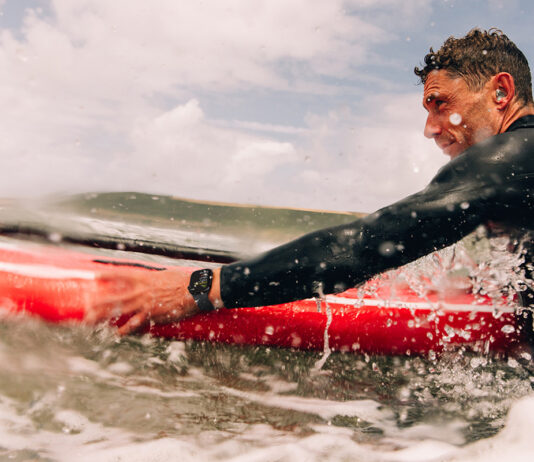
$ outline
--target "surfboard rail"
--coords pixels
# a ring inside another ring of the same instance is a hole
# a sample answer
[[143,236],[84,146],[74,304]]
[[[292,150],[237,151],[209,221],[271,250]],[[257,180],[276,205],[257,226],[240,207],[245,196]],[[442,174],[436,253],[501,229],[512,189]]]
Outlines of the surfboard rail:
[[[330,295],[321,301],[311,299],[279,305],[255,308],[223,309],[207,314],[202,314],[174,323],[155,325],[149,328],[149,334],[170,339],[208,341],[236,344],[260,345],[312,350],[322,350],[327,342],[330,349],[345,352],[393,355],[415,354],[432,356],[450,348],[466,347],[480,352],[505,351],[521,342],[515,315],[515,306],[495,306],[488,297],[476,297],[464,291],[445,295],[431,290],[422,297],[405,285],[377,279],[368,283],[364,289],[351,289],[341,294]],[[95,292],[102,289],[96,275],[104,269],[120,267],[121,271],[142,272],[165,269],[166,265],[139,260],[101,256],[53,246],[33,245],[25,243],[2,241],[0,245],[0,310],[6,315],[10,313],[24,313],[39,317],[50,322],[81,322]],[[183,267],[184,271],[193,271],[193,267]],[[115,321],[120,325],[126,318]]]

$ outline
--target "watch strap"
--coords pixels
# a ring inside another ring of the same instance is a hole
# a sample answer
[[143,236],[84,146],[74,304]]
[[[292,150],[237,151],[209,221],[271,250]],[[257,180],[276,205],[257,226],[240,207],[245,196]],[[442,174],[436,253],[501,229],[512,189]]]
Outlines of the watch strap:
[[209,299],[209,298],[208,294],[202,294],[198,295],[193,295],[193,297],[197,306],[201,311],[206,312],[207,312],[215,310],[215,308]]

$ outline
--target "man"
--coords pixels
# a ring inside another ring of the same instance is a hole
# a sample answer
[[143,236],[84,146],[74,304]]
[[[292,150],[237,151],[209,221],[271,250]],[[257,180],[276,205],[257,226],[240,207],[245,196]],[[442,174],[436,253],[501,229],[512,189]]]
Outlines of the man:
[[424,134],[435,142],[451,159],[424,190],[352,223],[314,232],[252,259],[235,263],[213,270],[200,270],[190,275],[177,271],[154,272],[149,279],[122,278],[114,274],[102,277],[114,281],[117,293],[97,302],[88,317],[91,322],[119,313],[133,315],[120,329],[121,334],[133,331],[151,321],[155,322],[177,320],[201,311],[216,309],[276,304],[310,297],[319,293],[339,292],[356,285],[381,272],[405,264],[431,252],[455,243],[482,224],[490,226],[494,223],[524,235],[534,228],[534,106],[528,62],[519,49],[499,30],[482,31],[474,29],[461,39],[450,37],[438,51],[426,55],[424,68],[414,70],[424,84],[423,105],[428,112]]

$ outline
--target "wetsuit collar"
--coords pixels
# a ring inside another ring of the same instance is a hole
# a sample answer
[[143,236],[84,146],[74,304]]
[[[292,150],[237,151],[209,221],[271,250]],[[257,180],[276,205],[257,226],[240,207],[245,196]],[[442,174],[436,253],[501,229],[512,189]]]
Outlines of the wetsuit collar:
[[506,132],[510,132],[520,128],[523,128],[534,127],[534,115],[527,115],[518,119],[510,125],[506,131]]

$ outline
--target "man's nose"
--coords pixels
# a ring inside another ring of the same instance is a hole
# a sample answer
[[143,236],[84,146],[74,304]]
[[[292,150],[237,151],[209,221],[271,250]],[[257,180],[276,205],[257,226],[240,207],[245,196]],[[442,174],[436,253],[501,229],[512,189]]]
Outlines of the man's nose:
[[436,119],[436,117],[431,114],[428,114],[424,130],[424,136],[428,138],[434,138],[440,135],[442,130],[441,128],[441,124]]

